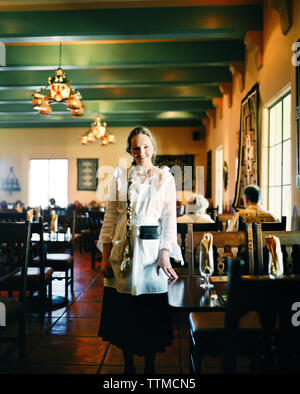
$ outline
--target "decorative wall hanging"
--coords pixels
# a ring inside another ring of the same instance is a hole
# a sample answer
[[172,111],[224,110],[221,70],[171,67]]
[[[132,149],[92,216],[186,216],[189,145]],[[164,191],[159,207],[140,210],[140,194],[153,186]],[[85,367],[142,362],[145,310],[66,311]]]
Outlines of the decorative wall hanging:
[[18,191],[21,191],[21,188],[19,182],[14,173],[14,167],[10,167],[9,173],[7,177],[8,178],[3,179],[2,182],[2,191],[5,191],[8,192],[11,196],[12,192]]
[[205,196],[208,200],[209,199],[212,197],[212,152],[211,150],[207,152],[206,171],[206,187]]
[[[296,101],[295,116],[297,127],[296,148],[296,188],[300,188],[300,58],[299,60],[296,64]],[[297,43],[300,43],[300,40],[298,40]]]
[[246,97],[242,100],[241,104],[240,127],[239,146],[238,167],[238,171],[235,192],[235,197],[233,202],[233,206],[236,211],[244,208],[243,199],[244,187],[250,184],[259,185],[258,172],[257,150],[258,128],[259,91],[257,83],[249,92]]
[[[156,155],[156,164],[160,167],[164,165],[169,167],[171,169],[175,166],[179,166],[181,170],[181,174],[175,173],[175,170],[173,173],[175,177],[176,189],[178,191],[191,191],[195,189],[194,161],[194,155]],[[184,169],[185,165],[187,167],[185,172]]]
[[96,191],[97,189],[97,175],[98,163],[98,159],[77,159],[78,179],[78,181],[77,190],[86,191]]

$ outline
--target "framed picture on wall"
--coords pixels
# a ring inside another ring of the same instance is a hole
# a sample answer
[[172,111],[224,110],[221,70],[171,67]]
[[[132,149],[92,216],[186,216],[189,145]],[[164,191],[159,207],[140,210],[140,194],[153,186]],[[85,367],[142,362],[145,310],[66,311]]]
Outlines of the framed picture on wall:
[[[300,188],[300,63],[299,61],[297,65],[296,63],[296,102],[295,115],[297,127],[296,144],[296,188]],[[300,40],[298,40],[297,43],[300,43]]]
[[[181,191],[185,190],[187,191],[191,191],[195,189],[194,155],[156,155],[156,163],[159,167],[166,166],[170,168],[175,178],[176,188],[177,191]],[[175,170],[180,167],[181,172]],[[172,171],[173,167],[174,171]]]
[[259,85],[256,83],[241,102],[240,117],[239,149],[238,164],[238,172],[235,189],[235,197],[232,205],[236,211],[244,208],[243,197],[244,187],[250,184],[259,185],[259,180],[257,146],[258,134],[259,129],[258,124],[259,102]]
[[98,163],[98,159],[90,158],[85,159],[83,158],[79,158],[81,159],[77,159],[77,167],[78,177],[77,190],[86,191],[96,191],[97,189],[97,175]]

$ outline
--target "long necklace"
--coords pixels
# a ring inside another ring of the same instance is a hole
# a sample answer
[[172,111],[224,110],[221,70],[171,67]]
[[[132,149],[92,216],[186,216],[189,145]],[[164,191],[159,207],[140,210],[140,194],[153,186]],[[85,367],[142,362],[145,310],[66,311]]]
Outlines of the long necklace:
[[127,202],[126,213],[127,217],[126,228],[126,237],[130,243],[131,220],[132,222],[132,201],[131,190],[132,178],[129,178],[128,182],[127,193]]
[[126,243],[124,248],[123,257],[120,269],[121,269],[122,274],[126,276],[131,270],[131,261],[130,263],[131,255],[130,233],[131,229],[132,209],[131,187],[130,187],[132,183],[132,178],[129,178],[127,188],[127,199],[126,214],[127,218],[126,225]]

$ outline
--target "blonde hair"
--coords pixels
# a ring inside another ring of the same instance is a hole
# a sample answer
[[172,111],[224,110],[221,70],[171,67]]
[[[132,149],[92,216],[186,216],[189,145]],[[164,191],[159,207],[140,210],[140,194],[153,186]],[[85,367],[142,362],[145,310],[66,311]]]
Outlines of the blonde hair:
[[[155,164],[157,148],[157,143],[155,138],[151,131],[148,128],[141,126],[137,127],[135,127],[130,133],[127,139],[126,148],[126,153],[127,151],[130,155],[131,153],[131,141],[134,136],[141,134],[143,134],[149,137],[154,148],[154,152],[151,159],[153,164]],[[132,163],[135,164],[135,161]]]

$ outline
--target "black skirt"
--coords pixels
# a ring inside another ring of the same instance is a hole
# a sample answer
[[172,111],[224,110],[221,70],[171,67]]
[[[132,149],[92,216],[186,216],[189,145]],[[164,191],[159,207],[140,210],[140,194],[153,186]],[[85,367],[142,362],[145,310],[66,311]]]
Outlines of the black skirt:
[[168,300],[167,293],[159,294],[144,294],[137,296],[133,296],[129,294],[119,293],[114,288],[104,287],[103,303],[99,330],[98,334],[104,341],[108,341],[120,348],[135,354],[142,356],[150,352],[164,352],[166,346],[171,345],[173,337],[171,308],[168,304]]

